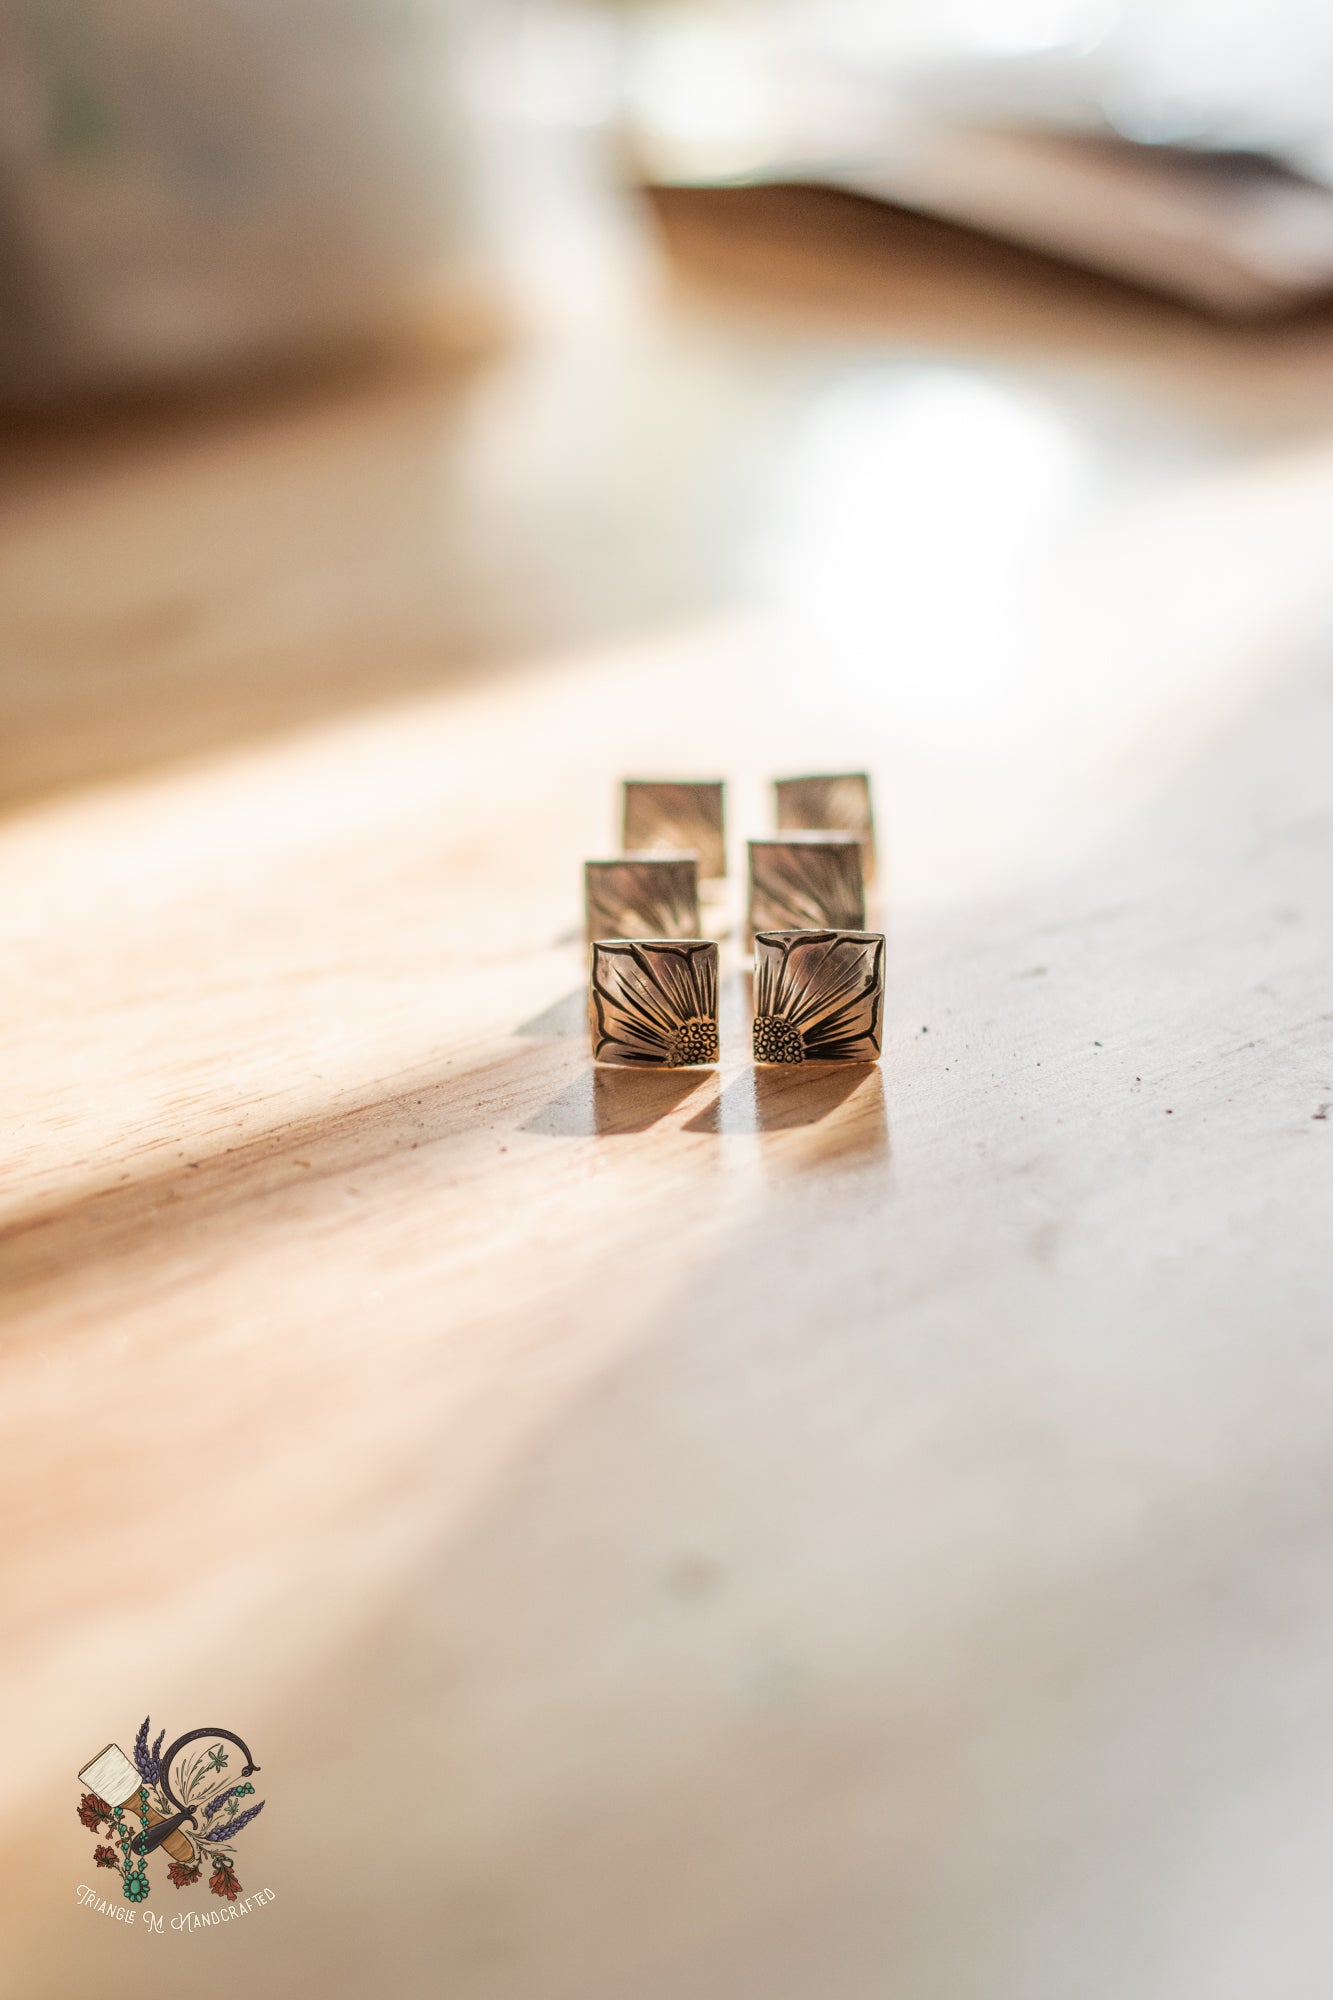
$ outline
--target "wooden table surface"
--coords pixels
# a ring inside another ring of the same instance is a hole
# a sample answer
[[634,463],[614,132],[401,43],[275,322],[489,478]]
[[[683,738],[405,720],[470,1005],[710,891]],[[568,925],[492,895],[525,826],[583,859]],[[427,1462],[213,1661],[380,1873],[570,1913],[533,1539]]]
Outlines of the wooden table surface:
[[[376,1992],[429,2000],[1310,2000],[1333,1984],[1333,1506],[1330,1264],[1333,1125],[1333,318],[1242,332],[848,200],[756,192],[672,197],[621,293],[466,368],[406,365],[16,434],[3,469],[0,911],[4,942],[3,1400],[6,1970],[15,1996]],[[845,1077],[754,1076],[734,940],[724,946],[726,1039],[720,1075],[593,1075],[582,1028],[579,864],[612,845],[616,779],[628,771],[728,776],[733,843],[765,825],[773,773],[871,768],[885,845],[889,994],[883,1066]],[[149,1712],[172,1731],[222,1719],[253,1743],[268,1803],[236,1859],[273,1905],[204,1937],[113,1928],[75,1907],[92,1845],[75,1820],[77,1768]]]

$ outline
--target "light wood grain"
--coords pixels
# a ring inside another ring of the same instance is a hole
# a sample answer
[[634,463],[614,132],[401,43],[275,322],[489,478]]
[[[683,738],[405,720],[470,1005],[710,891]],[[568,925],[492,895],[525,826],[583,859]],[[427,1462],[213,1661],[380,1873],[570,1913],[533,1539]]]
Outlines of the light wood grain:
[[[656,298],[458,377],[423,370],[23,439],[9,460],[0,580],[5,630],[3,1393],[6,1959],[20,1993],[392,1992],[396,2000],[843,2000],[1309,2000],[1330,1978],[1329,1202],[1333,1112],[1329,620],[1333,479],[1333,330],[1326,320],[1245,336],[852,203],[752,194],[666,204],[667,276]],[[755,1074],[745,1061],[743,970],[730,943],[717,1077],[593,1074],[583,1035],[580,862],[608,849],[621,773],[728,771],[733,840],[763,827],[774,772],[867,767],[874,775],[890,965],[883,1068],[819,1079]],[[238,1872],[277,1899],[216,1938],[114,1932],[74,1907],[90,1863],[72,1773],[148,1710],[174,1730],[221,1720],[254,1745],[268,1808],[238,1845]]]

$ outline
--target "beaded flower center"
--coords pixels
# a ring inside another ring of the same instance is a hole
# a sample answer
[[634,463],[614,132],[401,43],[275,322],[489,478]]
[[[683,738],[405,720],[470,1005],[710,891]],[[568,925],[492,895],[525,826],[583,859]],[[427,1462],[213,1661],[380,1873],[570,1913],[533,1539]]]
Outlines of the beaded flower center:
[[804,1048],[800,1030],[793,1022],[776,1015],[755,1016],[753,1027],[753,1049],[755,1062],[774,1064],[794,1064],[804,1062]]
[[696,1017],[687,1020],[674,1029],[667,1040],[667,1066],[687,1066],[697,1064],[711,1064],[718,1060],[719,1048],[717,1023],[713,1020]]

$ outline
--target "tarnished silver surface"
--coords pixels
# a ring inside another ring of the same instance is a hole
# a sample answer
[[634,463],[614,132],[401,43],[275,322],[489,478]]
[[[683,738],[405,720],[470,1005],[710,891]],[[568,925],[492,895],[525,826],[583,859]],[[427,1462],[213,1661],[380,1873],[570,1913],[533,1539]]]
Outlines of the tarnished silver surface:
[[697,938],[686,940],[646,940],[598,939],[592,945],[589,1009],[594,1061],[640,1067],[682,1067],[718,1061],[718,948],[716,942]]
[[626,780],[624,784],[622,845],[625,851],[694,851],[697,856],[700,879],[719,879],[726,875],[724,815],[724,787],[722,781],[670,781]]
[[696,854],[627,853],[619,858],[585,862],[585,935],[589,942],[596,938],[697,938],[701,932]]
[[763,931],[755,938],[753,1047],[756,1064],[877,1061],[881,1050],[885,936],[847,929]]
[[861,842],[864,880],[871,881],[875,872],[875,850],[870,783],[864,772],[779,779],[775,781],[776,821],[779,830],[827,830],[855,833]]
[[860,930],[866,919],[860,842],[854,834],[828,832],[789,833],[750,841],[747,934],[751,938],[759,931],[797,929]]

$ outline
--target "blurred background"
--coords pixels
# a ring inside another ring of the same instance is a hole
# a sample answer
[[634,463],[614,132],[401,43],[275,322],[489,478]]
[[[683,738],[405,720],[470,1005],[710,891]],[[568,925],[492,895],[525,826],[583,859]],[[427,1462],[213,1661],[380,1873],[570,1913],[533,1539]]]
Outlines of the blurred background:
[[36,0],[9,13],[4,31],[4,385],[11,401],[201,378],[416,323],[476,331],[502,307],[505,253],[536,259],[531,154],[563,152],[568,176],[618,186],[799,182],[846,188],[984,229],[1236,315],[1269,313],[1319,295],[1333,279],[1333,142],[1327,125],[1333,27],[1312,0],[1176,0],[1160,5],[1087,0],[839,0],[829,5],[570,0],[483,6],[476,0],[312,0],[264,9],[219,2],[191,9]]
[[[361,699],[367,647],[347,598],[374,562],[428,557],[437,572],[371,613],[377,689],[430,683],[440,672],[726,607],[781,602],[781,623],[852,673],[905,658],[929,618],[932,656],[971,676],[967,701],[1014,702],[1021,677],[981,667],[984,653],[1011,651],[1019,579],[1112,477],[1164,478],[1168,469],[1312,438],[1325,412],[1326,307],[1333,276],[1333,147],[1327,128],[1333,28],[1319,4],[1080,5],[1077,0],[899,0],[847,5],[318,0],[173,8],[36,0],[7,14],[0,49],[0,401],[8,410],[7,489],[17,503],[76,447],[141,454],[169,428],[199,474],[200,520],[170,505],[138,577],[163,628],[145,647],[84,645],[102,613],[51,604],[42,569],[10,541],[19,699],[0,754],[3,783],[20,791],[139,758],[205,747],[217,729],[260,730]],[[187,425],[253,424],[268,440],[299,410],[316,428],[283,458],[290,500],[320,505],[335,548],[362,554],[311,572],[298,503],[251,533],[184,438]],[[190,609],[206,551],[217,593],[255,592],[254,562],[297,565],[320,658],[270,626],[257,679],[225,686],[189,655],[210,640]],[[348,415],[392,380],[401,429],[394,448]],[[381,505],[368,520],[354,502],[364,445],[382,465]],[[912,667],[893,699],[949,706],[949,731],[967,723]],[[960,556],[975,567],[966,603],[938,599]],[[1135,641],[1152,648],[1170,607],[1155,600]],[[1206,630],[1226,621],[1210,560]],[[899,550],[891,589],[869,545]]]
[[[481,2000],[1125,2000],[1307,2000],[1329,1984],[1324,1884],[1333,1854],[1328,1627],[1327,1132],[1333,486],[1333,7],[1296,0],[19,0],[0,12],[0,924],[10,970],[0,1276],[8,1333],[0,1451],[11,1525],[2,1688],[16,1722],[0,1839],[17,1911],[7,1955],[16,1998],[235,1988]],[[578,863],[611,845],[620,774],[728,773],[732,839],[764,826],[773,774],[867,768],[886,847],[892,985],[884,1079],[808,1118],[724,1070],[720,1096],[644,1118],[594,1092],[579,1031]],[[76,1768],[151,1709],[189,1728],[213,1691],[272,1779],[255,1865],[278,1899],[225,1940],[109,1936],[74,1909]]]

